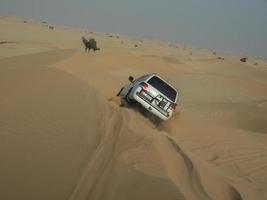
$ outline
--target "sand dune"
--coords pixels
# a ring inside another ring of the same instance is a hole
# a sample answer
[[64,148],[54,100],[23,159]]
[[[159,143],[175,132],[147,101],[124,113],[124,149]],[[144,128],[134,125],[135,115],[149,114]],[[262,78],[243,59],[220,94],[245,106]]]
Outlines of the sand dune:
[[[142,117],[128,109],[123,109],[114,104],[107,103],[103,98],[98,97],[98,93],[74,77],[61,71],[45,67],[2,67],[1,83],[4,99],[2,99],[1,108],[2,136],[7,142],[1,145],[1,156],[5,161],[1,166],[1,174],[2,180],[6,180],[5,185],[1,185],[5,192],[1,198],[6,199],[26,198],[47,199],[61,199],[68,196],[72,199],[161,199],[165,198],[170,199],[208,199],[214,195],[222,199],[233,199],[240,194],[220,177],[213,177],[224,193],[217,194],[213,191],[208,195],[202,184],[197,167],[193,162],[180,148],[176,143],[165,134],[148,125],[149,121],[143,122]],[[210,172],[204,174],[209,177]],[[105,193],[101,191],[106,188]]]
[[[224,55],[225,60],[219,60],[209,51],[175,46],[148,40],[139,41],[126,36],[112,37],[103,33],[89,33],[81,30],[55,26],[55,30],[49,30],[43,23],[22,20],[18,18],[1,17],[0,26],[6,28],[0,30],[0,41],[19,41],[14,43],[0,45],[0,175],[0,199],[68,199],[72,200],[99,199],[227,199],[267,199],[267,193],[266,147],[267,139],[267,111],[266,107],[267,95],[267,65],[265,60],[256,60],[259,64],[255,67],[252,63],[240,63],[237,57]],[[149,72],[157,72],[180,90],[180,96],[178,110],[173,118],[165,123],[157,123],[143,114],[139,107],[122,107],[119,100],[115,95],[122,85],[126,83],[129,75],[137,76]],[[86,34],[96,37],[102,50],[95,53],[84,53],[79,38]],[[133,47],[137,42],[139,47]],[[26,25],[28,29],[22,30]]]

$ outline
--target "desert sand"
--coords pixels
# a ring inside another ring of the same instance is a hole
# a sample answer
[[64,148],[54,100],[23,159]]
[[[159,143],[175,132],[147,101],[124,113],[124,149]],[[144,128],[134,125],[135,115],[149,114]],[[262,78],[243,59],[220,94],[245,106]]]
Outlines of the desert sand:
[[[123,199],[135,200],[208,199],[223,200],[232,199],[263,200],[267,198],[267,61],[249,57],[246,63],[240,62],[240,56],[203,49],[195,49],[186,45],[172,44],[150,39],[138,38],[110,33],[103,33],[54,25],[54,29],[49,29],[50,23],[3,16],[0,21],[0,199],[11,200],[19,199],[24,200],[34,199],[43,200],[116,200]],[[116,93],[126,83],[129,75],[137,77],[143,73],[158,73],[176,87],[180,93],[177,110],[173,118],[163,123],[157,124],[141,113],[138,107],[122,107]],[[85,53],[81,40],[82,36],[95,38],[101,51]]]

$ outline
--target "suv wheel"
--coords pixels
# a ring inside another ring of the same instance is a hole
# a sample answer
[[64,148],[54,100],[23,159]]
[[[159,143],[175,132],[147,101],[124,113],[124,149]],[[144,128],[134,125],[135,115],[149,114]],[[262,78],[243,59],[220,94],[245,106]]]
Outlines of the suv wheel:
[[129,95],[132,90],[132,88],[131,88],[125,97],[126,102],[130,105],[132,105],[136,102],[135,101],[129,98]]

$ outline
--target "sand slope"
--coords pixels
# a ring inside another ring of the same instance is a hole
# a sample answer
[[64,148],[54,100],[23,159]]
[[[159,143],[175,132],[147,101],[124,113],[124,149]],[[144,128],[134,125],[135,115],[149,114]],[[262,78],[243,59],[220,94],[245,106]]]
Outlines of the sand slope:
[[24,67],[1,67],[1,89],[3,98],[1,98],[1,135],[2,139],[1,150],[1,156],[3,163],[0,170],[3,183],[2,187],[5,192],[1,194],[1,199],[15,199],[19,197],[23,199],[62,199],[66,198],[75,199],[165,199],[208,199],[214,195],[221,199],[232,199],[240,194],[220,177],[215,177],[209,172],[204,175],[212,177],[221,188],[222,194],[208,194],[198,175],[198,168],[173,140],[163,133],[152,127],[147,120],[143,122],[142,116],[109,103],[99,97],[95,91],[73,76],[51,68],[34,66]]
[[[236,56],[220,54],[226,58],[220,61],[208,50],[195,50],[189,47],[168,45],[157,41],[130,38],[126,36],[112,37],[104,33],[90,33],[75,29],[55,26],[55,30],[49,30],[45,24],[11,17],[1,17],[0,22],[1,27],[0,36],[1,41],[18,41],[0,45],[0,190],[0,199],[68,199],[72,200],[93,199],[252,199],[267,199],[267,150],[266,146],[267,140],[267,111],[266,107],[267,97],[267,66],[266,61],[253,58],[247,63],[240,63]],[[129,75],[138,76],[142,73],[157,72],[178,88],[180,92],[178,111],[171,121],[161,124],[155,124],[139,111],[139,107],[121,107],[119,99],[114,96],[122,85],[126,83]],[[97,38],[102,51],[87,54],[83,52],[79,37],[85,34]]]

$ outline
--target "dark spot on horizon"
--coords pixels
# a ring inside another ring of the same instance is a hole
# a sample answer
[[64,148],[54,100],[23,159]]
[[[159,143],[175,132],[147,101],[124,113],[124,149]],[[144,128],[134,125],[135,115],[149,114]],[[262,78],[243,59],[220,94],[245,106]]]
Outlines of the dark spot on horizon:
[[243,58],[241,58],[240,61],[243,62],[247,62],[247,58],[245,57]]

